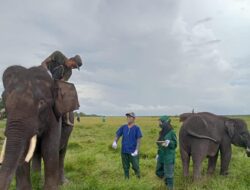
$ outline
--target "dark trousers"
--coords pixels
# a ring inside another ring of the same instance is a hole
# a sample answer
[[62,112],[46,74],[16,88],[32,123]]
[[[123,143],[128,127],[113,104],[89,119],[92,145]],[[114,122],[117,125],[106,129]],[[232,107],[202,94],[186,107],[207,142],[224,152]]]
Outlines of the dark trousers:
[[140,174],[139,161],[139,155],[135,156],[130,155],[132,154],[126,153],[121,153],[122,163],[124,171],[124,175],[127,180],[129,177],[130,162],[132,165],[132,169],[134,170],[135,174],[138,178],[140,178]]
[[174,164],[170,164],[162,163],[158,161],[157,162],[156,171],[156,175],[161,178],[164,178],[164,181],[166,185],[168,188],[168,189],[172,190],[173,189],[174,181]]

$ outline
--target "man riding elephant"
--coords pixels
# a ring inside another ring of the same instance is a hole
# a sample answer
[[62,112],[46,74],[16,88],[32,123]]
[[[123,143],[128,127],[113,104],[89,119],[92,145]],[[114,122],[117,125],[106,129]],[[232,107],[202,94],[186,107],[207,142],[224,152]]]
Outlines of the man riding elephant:
[[[76,67],[79,71],[82,65],[82,61],[80,56],[78,55],[73,56],[75,57],[68,58],[62,53],[59,51],[55,51],[47,58],[41,64],[43,68],[45,68],[50,75],[54,80],[67,81],[68,81],[72,74],[72,69],[76,69]],[[62,184],[68,181],[65,177],[64,174],[64,160],[67,148],[68,141],[71,133],[73,129],[74,121],[74,115],[72,111],[62,115],[61,120],[62,118],[62,127],[60,147],[60,171],[59,178],[60,184]],[[34,171],[41,171],[41,158],[39,149],[37,149],[35,154],[34,155],[33,162],[32,166]]]
[[59,51],[55,51],[47,58],[42,62],[42,66],[48,70],[51,74],[53,78],[57,80],[61,80],[68,81],[68,80],[72,74],[72,69],[76,69],[76,67],[79,71],[82,65],[82,61],[80,56],[78,55],[73,56],[75,57],[68,58],[63,54]]
[[[68,58],[62,53],[59,51],[55,51],[47,58],[43,61],[41,65],[47,70],[52,77],[53,79],[57,80],[68,81],[72,74],[72,69],[76,69],[76,67],[79,71],[82,65],[82,61],[80,56],[78,55],[73,56],[75,57]],[[70,126],[73,126],[73,124],[70,120],[70,114],[72,115],[73,113],[68,113],[63,117],[62,118],[62,122]]]

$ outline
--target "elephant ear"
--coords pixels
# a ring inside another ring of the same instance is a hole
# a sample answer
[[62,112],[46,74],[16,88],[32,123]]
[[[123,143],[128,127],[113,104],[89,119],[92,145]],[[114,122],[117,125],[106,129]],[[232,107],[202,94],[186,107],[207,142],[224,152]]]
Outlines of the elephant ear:
[[211,123],[201,116],[197,115],[194,115],[190,117],[184,122],[185,128],[189,135],[199,138],[204,139],[208,139],[216,143],[217,143],[221,140],[219,136],[217,134],[216,126]]
[[233,120],[228,119],[228,120],[225,121],[226,130],[230,138],[234,138],[233,137],[235,133],[235,124]]
[[79,109],[79,104],[77,92],[75,87],[74,84],[58,80],[55,80],[55,86],[54,90],[55,98],[55,106],[54,108],[56,115],[61,116],[66,113]]

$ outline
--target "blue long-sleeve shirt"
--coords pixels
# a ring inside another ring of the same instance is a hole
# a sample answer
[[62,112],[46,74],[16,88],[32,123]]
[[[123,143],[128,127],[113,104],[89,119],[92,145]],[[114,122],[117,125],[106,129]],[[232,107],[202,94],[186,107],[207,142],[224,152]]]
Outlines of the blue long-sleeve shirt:
[[142,137],[142,134],[139,126],[135,125],[133,127],[129,128],[127,124],[122,126],[117,130],[116,134],[118,138],[122,136],[122,153],[133,153],[136,149],[137,144],[137,140]]

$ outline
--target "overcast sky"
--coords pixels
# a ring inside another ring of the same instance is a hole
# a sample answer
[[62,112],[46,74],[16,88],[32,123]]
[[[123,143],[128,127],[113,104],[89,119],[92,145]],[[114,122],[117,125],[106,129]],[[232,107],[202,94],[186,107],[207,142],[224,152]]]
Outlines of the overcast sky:
[[[5,68],[14,64],[28,67],[38,65],[55,50],[59,50],[69,57],[80,54],[85,63],[80,71],[74,70],[70,82],[76,83],[82,112],[109,115],[122,115],[128,111],[133,111],[138,115],[179,114],[183,112],[190,112],[193,108],[197,111],[208,111],[220,114],[250,114],[250,63],[249,47],[250,41],[250,2],[246,0],[87,0],[52,0],[35,1],[31,0],[15,1],[1,1],[0,12],[0,63],[1,75]],[[1,83],[0,90],[4,89]]]

